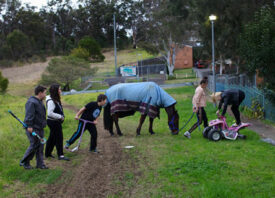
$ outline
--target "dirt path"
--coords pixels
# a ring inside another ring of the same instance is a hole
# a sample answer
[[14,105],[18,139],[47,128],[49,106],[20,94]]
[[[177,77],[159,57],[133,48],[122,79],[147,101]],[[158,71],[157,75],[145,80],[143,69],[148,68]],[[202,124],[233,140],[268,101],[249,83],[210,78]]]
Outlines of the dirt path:
[[[65,166],[65,170],[63,174],[55,184],[49,185],[45,193],[39,195],[39,197],[46,198],[57,198],[55,197],[64,198],[70,198],[81,197],[85,198],[89,197],[94,198],[103,198],[108,196],[108,194],[114,194],[122,190],[117,188],[113,182],[115,179],[122,180],[124,173],[128,170],[133,169],[132,165],[121,163],[124,162],[129,161],[129,156],[123,151],[117,136],[111,137],[104,129],[102,119],[99,119],[99,122],[97,126],[98,134],[98,147],[101,153],[97,154],[89,152],[87,148],[81,147],[77,154],[77,164],[73,163],[74,159],[72,156],[70,162],[61,162],[57,160],[50,160],[45,162],[52,168],[55,168],[59,166]],[[63,106],[72,110],[76,110],[76,108],[68,105]]]
[[19,67],[14,67],[1,69],[3,76],[8,78],[10,83],[26,83],[40,80],[41,79],[41,75],[44,71],[48,65],[48,62],[53,58],[49,57],[46,62],[40,63],[34,63],[32,64]]

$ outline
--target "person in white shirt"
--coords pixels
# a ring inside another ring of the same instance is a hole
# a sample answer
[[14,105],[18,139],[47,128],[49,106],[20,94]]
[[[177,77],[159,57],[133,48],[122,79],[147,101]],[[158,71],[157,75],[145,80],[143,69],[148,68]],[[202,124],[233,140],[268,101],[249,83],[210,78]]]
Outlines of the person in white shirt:
[[56,84],[52,84],[49,90],[50,94],[46,97],[47,113],[47,124],[50,129],[50,134],[46,145],[45,156],[47,158],[55,158],[52,154],[55,145],[57,152],[59,161],[60,160],[64,160],[69,161],[69,158],[65,157],[63,151],[63,139],[62,124],[64,120],[64,114],[61,101],[61,89],[60,85]]

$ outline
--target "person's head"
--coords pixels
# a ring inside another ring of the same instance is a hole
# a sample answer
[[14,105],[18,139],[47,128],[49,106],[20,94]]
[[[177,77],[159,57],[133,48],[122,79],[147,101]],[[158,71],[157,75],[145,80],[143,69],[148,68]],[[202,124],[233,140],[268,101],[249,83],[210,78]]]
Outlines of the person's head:
[[217,103],[216,102],[221,100],[221,96],[222,92],[214,92],[211,96],[213,103]]
[[206,88],[208,84],[208,77],[204,77],[200,82],[200,86],[203,88]]
[[41,100],[45,99],[46,95],[46,87],[39,85],[35,87],[34,92],[35,96]]
[[103,94],[99,94],[101,95],[98,95],[97,100],[99,106],[104,106],[106,103],[107,96]]
[[49,93],[50,91],[50,95],[53,101],[61,103],[61,101],[60,97],[62,90],[61,92],[61,88],[59,84],[53,84],[50,86]]

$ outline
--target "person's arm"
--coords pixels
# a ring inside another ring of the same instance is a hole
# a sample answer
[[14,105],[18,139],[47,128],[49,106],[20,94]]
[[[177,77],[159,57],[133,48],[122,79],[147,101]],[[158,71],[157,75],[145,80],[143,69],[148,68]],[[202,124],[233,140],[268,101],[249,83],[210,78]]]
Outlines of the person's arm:
[[35,111],[34,104],[30,102],[27,102],[25,106],[25,125],[26,123],[28,127],[27,130],[28,132],[32,133],[33,131],[33,127],[35,115]]
[[229,99],[229,97],[225,97],[224,99],[224,103],[223,108],[222,116],[224,116],[227,110],[228,103]]
[[47,104],[47,107],[48,117],[55,119],[62,119],[63,116],[60,114],[54,113],[55,106],[55,102],[54,104],[53,100],[49,100]]
[[82,116],[82,114],[86,109],[86,107],[83,107],[76,113],[75,118],[77,121],[79,118],[81,114]]

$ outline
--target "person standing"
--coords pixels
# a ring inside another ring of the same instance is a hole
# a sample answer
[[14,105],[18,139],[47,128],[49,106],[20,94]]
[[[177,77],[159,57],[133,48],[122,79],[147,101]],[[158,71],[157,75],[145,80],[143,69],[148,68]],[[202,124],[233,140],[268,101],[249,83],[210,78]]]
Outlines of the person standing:
[[203,120],[204,124],[204,128],[208,126],[208,119],[204,108],[206,105],[206,97],[205,88],[206,88],[208,84],[208,80],[207,77],[205,77],[200,81],[200,85],[196,88],[195,93],[195,94],[193,97],[192,103],[193,105],[193,112],[197,114],[197,118],[198,118],[197,122],[187,131],[184,134],[184,136],[190,139],[191,138],[191,134],[202,122]]
[[50,94],[46,97],[47,113],[47,124],[50,129],[50,134],[46,145],[45,156],[47,158],[55,158],[52,154],[55,145],[57,152],[59,161],[60,160],[64,160],[69,161],[69,158],[65,157],[63,151],[63,139],[62,124],[64,120],[64,114],[62,105],[61,100],[61,92],[62,94],[61,88],[59,84],[52,84],[49,90]]
[[35,137],[31,134],[34,132],[43,138],[44,136],[44,129],[46,126],[46,110],[43,101],[45,99],[46,95],[46,88],[40,85],[39,85],[34,89],[35,96],[31,96],[28,100],[25,105],[25,117],[24,121],[27,126],[28,126],[26,130],[26,134],[30,142],[30,146],[27,149],[22,160],[20,162],[20,166],[22,166],[26,169],[30,169],[34,168],[30,165],[30,160],[32,160],[34,156],[35,154],[36,156],[36,168],[43,169],[48,169],[48,167],[44,164],[43,157],[43,153],[44,145],[40,143],[40,140],[36,137]]
[[225,90],[227,91],[213,93],[211,96],[214,103],[216,103],[216,101],[219,101],[219,105],[216,114],[219,115],[220,111],[220,109],[222,108],[222,104],[223,106],[222,116],[225,116],[225,114],[227,110],[228,105],[231,105],[231,109],[233,113],[236,120],[236,123],[233,125],[231,126],[237,126],[241,125],[241,122],[239,108],[240,105],[245,98],[245,94],[242,90],[236,89],[228,89],[230,90]]
[[[90,149],[89,149],[91,152],[98,153],[97,146],[97,131],[96,126],[98,118],[101,112],[102,106],[104,106],[106,102],[107,97],[103,94],[100,94],[97,98],[97,102],[91,102],[86,105],[80,109],[77,113],[75,117],[76,120],[78,120],[80,115],[81,115],[81,119],[93,122],[93,124],[91,123],[87,123],[84,130],[84,132],[87,128],[90,133],[91,137],[90,145]],[[67,142],[66,146],[65,144],[65,149],[69,149],[69,146],[72,144],[80,137],[84,122],[80,120],[78,125],[77,130]]]

